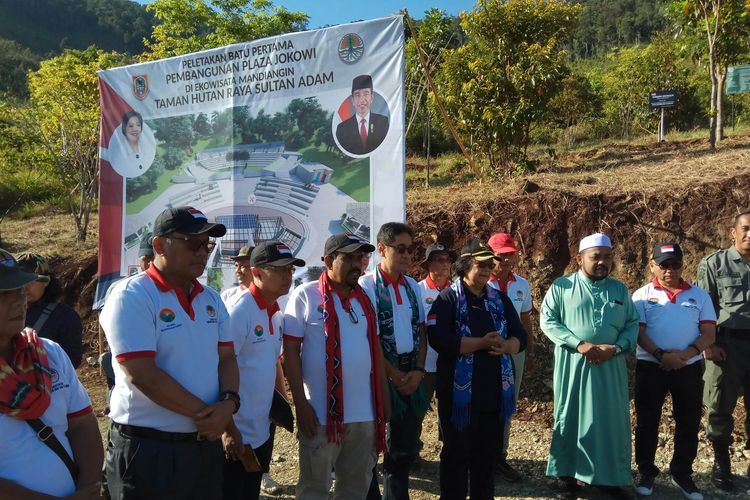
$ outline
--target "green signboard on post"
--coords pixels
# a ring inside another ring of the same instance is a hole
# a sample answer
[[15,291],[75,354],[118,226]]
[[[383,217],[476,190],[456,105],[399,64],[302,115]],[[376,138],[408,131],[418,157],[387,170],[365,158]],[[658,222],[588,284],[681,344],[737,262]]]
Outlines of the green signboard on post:
[[746,65],[742,65],[728,68],[726,84],[726,94],[735,94],[747,92],[750,92],[750,64]]

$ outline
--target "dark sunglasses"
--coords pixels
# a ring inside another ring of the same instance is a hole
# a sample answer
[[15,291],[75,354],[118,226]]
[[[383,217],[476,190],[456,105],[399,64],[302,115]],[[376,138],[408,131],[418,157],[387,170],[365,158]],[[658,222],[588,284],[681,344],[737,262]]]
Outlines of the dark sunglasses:
[[199,239],[186,236],[176,235],[173,234],[166,238],[170,240],[175,240],[182,241],[187,249],[191,250],[192,252],[196,252],[200,250],[200,249],[204,249],[210,254],[216,246],[216,242],[211,240],[205,241],[205,242]]
[[395,246],[395,245],[386,244],[386,247],[387,246],[394,249],[397,253],[402,254],[406,253],[413,254],[416,250],[417,246],[413,244],[407,247],[407,246],[402,244],[402,245]]
[[674,261],[670,262],[671,261],[667,261],[660,264],[657,264],[660,269],[663,270],[679,270],[683,267],[683,263]]

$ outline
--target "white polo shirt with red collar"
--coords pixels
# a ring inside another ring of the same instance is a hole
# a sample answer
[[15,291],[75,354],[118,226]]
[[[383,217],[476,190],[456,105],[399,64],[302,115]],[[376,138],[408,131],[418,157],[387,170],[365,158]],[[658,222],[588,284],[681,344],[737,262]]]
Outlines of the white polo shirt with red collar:
[[520,317],[531,314],[533,308],[529,282],[524,278],[510,271],[507,283],[502,283],[493,275],[488,283],[489,285],[498,290],[505,292],[512,302],[516,311]]
[[[421,297],[421,290],[416,281],[412,278],[403,274],[398,279],[396,283],[390,281],[387,276],[383,273],[384,282],[388,290],[393,308],[393,321],[396,349],[398,354],[406,354],[414,351],[414,345],[412,329],[412,322],[413,314],[406,287],[410,287],[417,299],[418,315],[418,324],[425,324],[425,311]],[[359,278],[359,283],[368,295],[377,312],[376,270],[374,270]]]
[[[439,286],[432,280],[428,274],[426,278],[418,283],[421,293],[421,298],[425,312],[428,315],[434,301],[442,290],[451,284],[450,280],[446,280],[443,286]],[[428,343],[425,365],[426,372],[432,373],[436,372],[436,366],[438,354]]]
[[[716,316],[712,301],[706,291],[683,280],[679,289],[673,294],[661,286],[655,277],[652,282],[635,291],[632,298],[640,317],[640,325],[646,326],[646,335],[662,350],[684,350],[697,340],[700,334],[700,324],[707,323],[716,324]],[[637,351],[637,359],[655,362],[659,362],[638,344]],[[688,364],[702,360],[702,352],[689,359]]]
[[152,264],[146,272],[124,279],[117,283],[102,311],[100,321],[117,364],[113,363],[115,382],[110,401],[110,418],[117,423],[152,428],[167,432],[197,432],[193,419],[162,407],[153,402],[128,380],[119,364],[128,360],[146,357],[155,358],[156,365],[179,383],[188,391],[208,405],[217,402],[219,397],[218,346],[233,346],[229,328],[228,313],[218,293],[194,280],[189,296],[166,282],[160,272]]
[[[327,413],[328,395],[326,363],[326,338],[322,299],[318,286],[318,280],[298,286],[292,293],[284,312],[283,330],[285,341],[302,342],[301,356],[303,381],[307,399],[313,408],[320,424],[325,426]],[[350,299],[351,315],[344,310],[340,296],[334,292],[333,297],[335,310],[340,324],[342,378],[344,405],[344,423],[367,422],[374,421],[374,415],[371,382],[371,371],[372,367],[369,341],[367,331],[367,318],[362,304],[356,299]]]
[[[76,492],[76,485],[67,468],[58,456],[43,442],[38,438],[36,433],[25,421],[0,413],[0,434],[2,441],[0,448],[0,478],[12,481],[23,487],[54,497],[66,497]],[[92,413],[92,408],[88,395],[76,376],[76,372],[67,355],[57,343],[40,337],[46,351],[52,381],[50,405],[41,417],[42,421],[53,430],[56,437],[72,457],[72,450],[67,433],[70,419]]]
[[283,335],[281,329],[283,316],[276,301],[269,305],[263,298],[258,288],[253,283],[249,288],[232,298],[233,302],[228,306],[230,327],[239,369],[240,379],[239,391],[242,403],[240,410],[234,417],[234,421],[243,437],[243,442],[257,448],[264,444],[270,437],[270,421],[269,414],[273,398],[276,378],[276,366],[281,352]]

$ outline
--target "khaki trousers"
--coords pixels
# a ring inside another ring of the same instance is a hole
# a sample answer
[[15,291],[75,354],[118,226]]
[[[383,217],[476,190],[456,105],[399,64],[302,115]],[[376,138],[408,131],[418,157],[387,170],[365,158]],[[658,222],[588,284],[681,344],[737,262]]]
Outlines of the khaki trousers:
[[375,445],[375,428],[373,422],[346,423],[344,437],[340,445],[329,443],[326,436],[326,426],[319,425],[315,436],[311,439],[298,432],[299,446],[299,478],[296,490],[296,500],[326,500],[332,483],[331,473],[335,466],[335,478],[334,500],[364,500],[367,496],[371,481],[373,468],[376,462]]

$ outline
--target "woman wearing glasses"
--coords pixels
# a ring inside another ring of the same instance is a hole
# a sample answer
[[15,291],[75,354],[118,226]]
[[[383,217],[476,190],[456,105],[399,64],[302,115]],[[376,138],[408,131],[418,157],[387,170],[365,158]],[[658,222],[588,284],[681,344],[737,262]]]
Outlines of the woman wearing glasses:
[[514,413],[514,372],[510,355],[526,348],[526,333],[512,303],[504,293],[487,285],[496,257],[490,248],[481,240],[473,240],[463,247],[454,269],[457,277],[454,283],[439,294],[427,317],[429,344],[438,352],[437,371],[437,385],[438,411],[443,437],[443,446],[440,459],[441,500],[466,499],[469,483],[471,500],[488,500],[494,498],[493,466],[502,436],[503,422]]
[[99,493],[103,454],[101,439],[88,395],[79,381],[68,357],[59,345],[49,340],[38,337],[31,329],[24,329],[27,300],[25,286],[44,278],[37,274],[23,271],[10,253],[0,249],[0,379],[0,435],[3,441],[0,449],[0,497],[11,499],[27,499],[59,497],[93,500],[100,499]]

